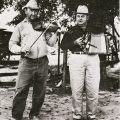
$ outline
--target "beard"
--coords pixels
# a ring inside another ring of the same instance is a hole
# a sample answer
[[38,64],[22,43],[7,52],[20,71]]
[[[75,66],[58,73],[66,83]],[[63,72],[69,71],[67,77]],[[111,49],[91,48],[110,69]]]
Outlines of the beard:
[[29,16],[28,18],[30,22],[34,22],[39,18],[36,16]]

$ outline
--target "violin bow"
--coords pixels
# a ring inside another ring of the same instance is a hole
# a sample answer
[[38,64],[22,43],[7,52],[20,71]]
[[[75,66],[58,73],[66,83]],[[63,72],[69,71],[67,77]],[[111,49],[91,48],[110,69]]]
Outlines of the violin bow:
[[29,49],[30,50],[26,51],[25,55],[26,57],[29,53],[32,47],[38,40],[41,36],[45,34],[46,30],[47,31],[51,24],[57,20],[58,20],[58,19],[62,14],[63,16],[64,11],[61,15],[57,16],[58,17],[51,22],[49,24],[46,28],[36,39],[32,44]]

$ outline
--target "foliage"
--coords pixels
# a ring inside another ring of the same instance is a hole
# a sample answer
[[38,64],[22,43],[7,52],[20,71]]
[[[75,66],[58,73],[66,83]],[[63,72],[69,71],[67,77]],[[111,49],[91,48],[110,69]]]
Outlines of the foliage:
[[96,32],[94,31],[100,32],[104,31],[104,27],[105,25],[109,25],[113,24],[114,18],[117,14],[118,16],[119,10],[118,12],[119,6],[119,0],[61,0],[65,2],[66,2],[67,8],[69,8],[69,14],[72,15],[74,11],[76,11],[78,5],[80,4],[84,4],[88,5],[90,13],[92,13],[94,14],[90,16],[90,20],[89,22],[90,28],[94,28],[90,30],[93,32]]
[[[56,4],[56,0],[36,0],[38,3],[40,7],[40,20],[48,21],[49,19],[49,17],[50,19],[56,10],[57,5]],[[29,0],[19,0],[21,1],[17,2],[15,9],[16,7],[16,11],[17,9],[20,13],[20,14],[14,18],[14,20],[10,23],[17,24],[24,19],[25,15],[23,9],[22,11],[22,7],[26,5]]]
[[[104,25],[113,24],[114,17],[117,15],[118,15],[119,4],[119,0],[85,0],[36,0],[41,7],[40,11],[41,11],[40,19],[44,21],[48,21],[52,18],[53,18],[57,15],[58,15],[57,9],[59,5],[63,3],[67,7],[64,9],[65,14],[70,15],[66,17],[70,18],[69,17],[69,16],[73,18],[73,19],[70,19],[70,20],[65,17],[62,19],[62,25],[65,26],[70,22],[67,21],[70,21],[74,19],[75,12],[79,4],[84,4],[88,5],[90,12],[94,14],[90,16],[90,20],[89,22],[90,28],[94,28],[90,30],[92,31],[93,30],[100,32],[104,30]],[[7,7],[9,5],[14,5],[12,4],[16,2],[16,4],[15,9],[21,12],[20,13],[20,14],[14,18],[14,20],[10,23],[17,24],[22,20],[24,19],[25,15],[22,9],[23,6],[26,5],[29,0],[1,0],[0,5],[0,9],[3,8]],[[61,17],[60,18],[61,20]]]
[[13,6],[13,5],[15,1],[16,0],[0,0],[0,12],[1,12],[9,6]]
[[1,0],[0,3],[0,9],[4,8],[3,7],[3,0]]

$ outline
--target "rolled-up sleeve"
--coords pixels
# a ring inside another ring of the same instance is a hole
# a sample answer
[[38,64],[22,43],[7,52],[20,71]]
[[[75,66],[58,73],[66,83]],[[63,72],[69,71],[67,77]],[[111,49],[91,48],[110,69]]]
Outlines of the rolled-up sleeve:
[[53,34],[51,38],[50,36],[50,38],[47,42],[48,45],[52,47],[55,45],[58,39],[58,35],[57,31],[54,35]]
[[20,54],[21,49],[20,44],[21,38],[19,25],[17,25],[10,39],[9,44],[9,49],[12,53],[19,54]]

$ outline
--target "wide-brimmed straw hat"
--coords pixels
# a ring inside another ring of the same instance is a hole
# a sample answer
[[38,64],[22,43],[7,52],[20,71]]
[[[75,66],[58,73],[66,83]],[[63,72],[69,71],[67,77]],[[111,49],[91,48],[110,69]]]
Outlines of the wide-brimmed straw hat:
[[21,9],[27,8],[36,9],[40,9],[40,7],[38,5],[36,0],[29,0],[29,2]]
[[88,7],[85,5],[79,5],[77,9],[76,15],[77,14],[84,14],[89,15],[93,13],[89,13]]

